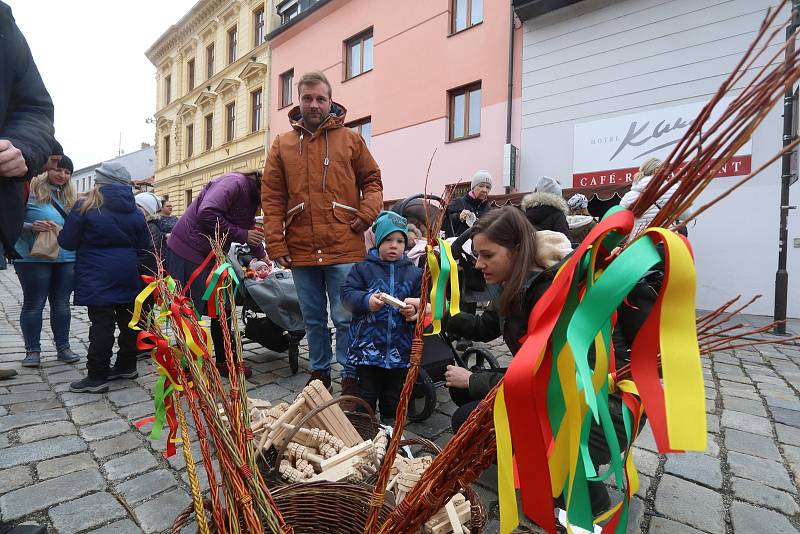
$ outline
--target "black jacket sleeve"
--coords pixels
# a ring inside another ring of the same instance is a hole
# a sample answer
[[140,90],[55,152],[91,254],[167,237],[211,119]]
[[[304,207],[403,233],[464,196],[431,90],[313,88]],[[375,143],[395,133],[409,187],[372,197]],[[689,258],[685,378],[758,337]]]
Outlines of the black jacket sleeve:
[[7,139],[23,153],[28,170],[25,176],[13,178],[29,179],[36,174],[50,156],[54,142],[54,110],[52,100],[43,82],[26,40],[15,23],[9,7],[0,2],[0,94],[0,139]]
[[499,316],[492,304],[480,315],[475,315],[463,312],[457,314],[451,317],[444,319],[443,324],[444,328],[447,332],[473,341],[488,342],[497,338],[502,334]]

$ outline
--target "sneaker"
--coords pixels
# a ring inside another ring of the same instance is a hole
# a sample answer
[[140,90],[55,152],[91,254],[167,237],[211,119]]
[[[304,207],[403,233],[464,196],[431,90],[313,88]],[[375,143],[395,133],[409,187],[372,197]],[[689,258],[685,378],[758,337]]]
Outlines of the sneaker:
[[82,393],[106,393],[109,389],[107,380],[101,380],[93,379],[88,376],[80,380],[71,383],[69,389],[71,392]]
[[330,373],[326,373],[322,371],[316,370],[311,370],[310,377],[306,384],[309,385],[312,381],[316,380],[320,380],[327,389],[331,392],[332,386],[332,382],[331,378]]
[[38,368],[40,364],[40,352],[36,351],[26,352],[26,355],[21,364],[23,367],[30,368]]
[[80,357],[73,352],[68,346],[57,351],[57,359],[63,362],[68,363],[75,363],[79,361]]
[[133,379],[138,378],[139,374],[137,369],[135,367],[131,370],[127,370],[119,369],[115,367],[112,367],[108,374],[107,380],[115,380],[124,378],[127,379]]
[[[218,371],[222,377],[228,377],[228,370],[226,362],[222,362],[216,364]],[[253,372],[251,367],[244,366],[244,375],[246,379],[251,377]]]
[[13,377],[17,375],[17,371],[13,369],[0,369],[0,380],[4,379],[8,379]]

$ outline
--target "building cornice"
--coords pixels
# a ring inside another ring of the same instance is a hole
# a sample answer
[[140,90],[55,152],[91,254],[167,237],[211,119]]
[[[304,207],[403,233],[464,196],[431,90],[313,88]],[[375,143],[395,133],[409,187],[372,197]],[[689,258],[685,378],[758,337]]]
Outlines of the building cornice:
[[195,35],[212,17],[221,8],[231,0],[199,0],[177,23],[169,27],[145,52],[146,57],[157,67],[162,63],[164,56],[187,39]]

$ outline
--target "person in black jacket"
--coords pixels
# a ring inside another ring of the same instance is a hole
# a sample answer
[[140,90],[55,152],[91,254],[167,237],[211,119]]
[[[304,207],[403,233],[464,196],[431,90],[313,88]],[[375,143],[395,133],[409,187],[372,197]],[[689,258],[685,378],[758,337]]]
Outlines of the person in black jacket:
[[448,237],[457,237],[470,228],[476,219],[480,218],[489,208],[488,196],[492,186],[492,176],[487,170],[479,170],[473,175],[470,185],[470,191],[458,198],[451,201],[447,208],[446,220],[443,229]]
[[[24,37],[15,23],[10,7],[0,1],[0,245],[2,256],[13,260],[16,256],[14,246],[22,230],[25,211],[25,183],[33,177],[49,158],[54,142],[54,111],[52,101],[45,87]],[[0,369],[0,379],[9,378],[17,374],[14,370]]]
[[547,176],[541,176],[537,182],[532,192],[525,196],[522,201],[521,206],[531,224],[538,230],[549,230],[559,232],[570,238],[569,224],[566,217],[569,211],[566,201],[562,198],[562,189],[558,180]]
[[[502,335],[510,352],[515,355],[521,347],[520,339],[527,333],[529,316],[535,304],[546,292],[563,260],[571,251],[571,245],[566,237],[551,231],[535,231],[520,211],[511,206],[505,206],[486,215],[472,227],[473,250],[478,256],[476,267],[483,273],[487,283],[497,296],[481,316],[461,312],[445,320],[444,327],[448,333],[469,337],[474,340],[488,342]],[[445,375],[454,402],[460,406],[452,416],[453,433],[457,431],[480,401],[500,380],[506,369],[473,372],[459,366],[448,366]],[[657,296],[647,285],[631,293],[635,308],[624,303],[619,309],[620,326],[614,335],[615,354],[618,367],[626,363],[627,350]],[[590,431],[589,444],[590,454],[595,467],[609,463],[611,455],[601,427],[593,424]],[[609,508],[611,502],[604,483],[589,481],[589,491],[593,514],[597,516]],[[620,445],[627,443],[620,396],[609,395],[609,408]],[[594,355],[589,354],[589,365],[594,366]]]
[[21,231],[25,209],[25,183],[37,174],[51,155],[54,144],[54,110],[51,98],[45,87],[25,39],[15,22],[10,7],[0,1],[0,243],[7,258],[14,259],[14,245]]
[[[464,195],[450,202],[447,208],[447,215],[443,227],[448,237],[458,237],[469,230],[474,223],[489,210],[488,196],[492,186],[492,176],[487,170],[479,170],[473,175],[470,185],[470,191]],[[475,314],[477,308],[477,296],[485,293],[485,284],[482,276],[468,261],[459,261],[459,277],[461,285],[462,309],[466,312]],[[463,338],[457,342],[456,349],[463,352],[473,344],[470,340]]]

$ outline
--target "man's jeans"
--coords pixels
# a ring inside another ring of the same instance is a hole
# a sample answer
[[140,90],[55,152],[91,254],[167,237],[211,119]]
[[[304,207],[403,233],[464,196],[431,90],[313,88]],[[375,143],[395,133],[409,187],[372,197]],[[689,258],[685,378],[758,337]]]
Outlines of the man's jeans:
[[53,263],[49,262],[16,262],[14,266],[23,291],[23,303],[20,315],[20,322],[27,352],[42,350],[40,342],[42,325],[42,315],[45,304],[49,299],[50,309],[50,324],[57,349],[69,348],[69,334],[71,318],[70,295],[73,290],[74,262]]
[[292,273],[306,327],[309,349],[309,355],[311,370],[329,374],[332,356],[330,333],[328,329],[328,302],[330,302],[331,317],[336,329],[336,359],[342,366],[341,376],[355,378],[356,374],[355,367],[347,363],[347,357],[350,341],[349,330],[351,315],[341,304],[340,289],[350,271],[353,263],[315,267],[292,267]]

